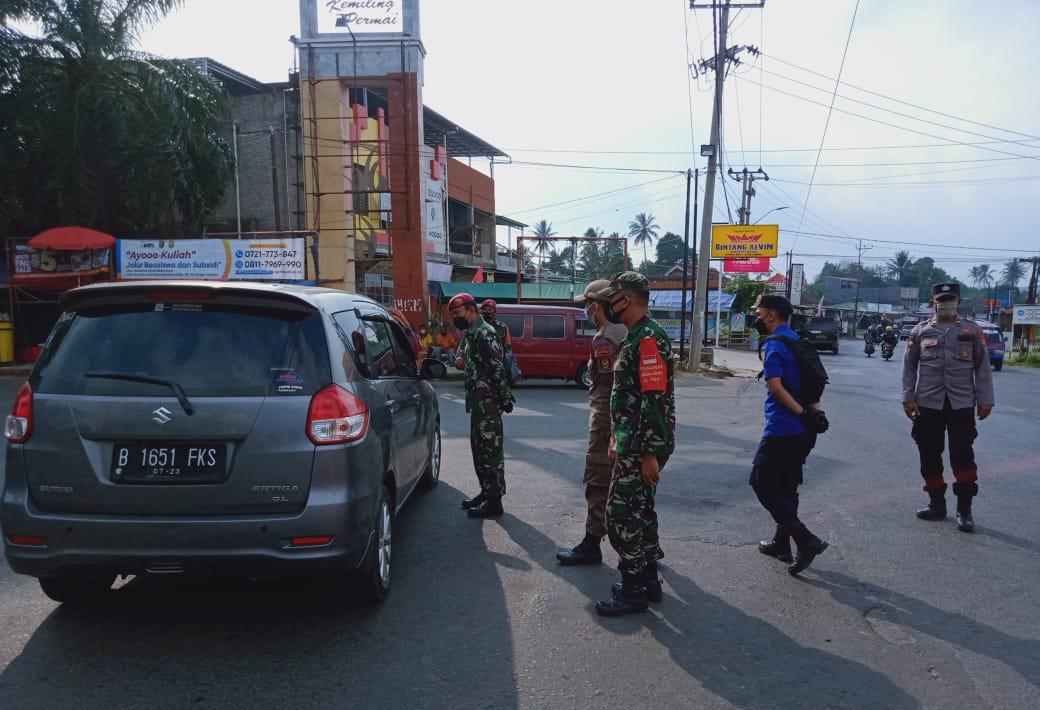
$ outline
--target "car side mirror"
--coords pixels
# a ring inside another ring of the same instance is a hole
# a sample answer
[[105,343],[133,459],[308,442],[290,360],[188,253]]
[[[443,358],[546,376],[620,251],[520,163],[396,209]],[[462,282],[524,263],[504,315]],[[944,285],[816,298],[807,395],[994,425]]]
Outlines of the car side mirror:
[[432,357],[426,357],[423,361],[420,373],[421,379],[439,379],[444,378],[447,374],[447,369],[444,363]]

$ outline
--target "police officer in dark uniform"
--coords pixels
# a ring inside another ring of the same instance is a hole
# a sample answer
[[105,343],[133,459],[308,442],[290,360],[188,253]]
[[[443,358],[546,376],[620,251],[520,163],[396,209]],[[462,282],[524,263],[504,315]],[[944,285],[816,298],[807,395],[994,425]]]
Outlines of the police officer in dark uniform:
[[602,561],[601,540],[607,534],[606,519],[606,508],[613,464],[609,454],[611,427],[610,397],[614,380],[613,371],[620,345],[629,336],[625,325],[611,323],[605,318],[603,301],[597,294],[610,286],[610,281],[601,279],[592,282],[576,301],[584,304],[586,315],[595,322],[597,329],[590,347],[590,358],[587,366],[591,381],[589,392],[590,417],[589,422],[589,436],[583,481],[586,485],[585,496],[587,504],[586,533],[581,543],[572,549],[557,551],[556,558],[562,565],[599,565]]
[[917,511],[917,517],[926,520],[943,520],[947,514],[942,456],[946,435],[949,439],[951,466],[954,478],[953,490],[958,502],[956,519],[959,531],[973,532],[972,498],[978,493],[977,472],[972,444],[977,436],[975,414],[980,420],[988,417],[995,403],[992,379],[984,331],[974,322],[959,316],[960,288],[959,283],[940,283],[933,286],[932,303],[936,313],[930,320],[919,323],[908,336],[902,376],[902,401],[905,414],[913,422],[912,436],[918,446],[924,489],[930,496],[929,505]]

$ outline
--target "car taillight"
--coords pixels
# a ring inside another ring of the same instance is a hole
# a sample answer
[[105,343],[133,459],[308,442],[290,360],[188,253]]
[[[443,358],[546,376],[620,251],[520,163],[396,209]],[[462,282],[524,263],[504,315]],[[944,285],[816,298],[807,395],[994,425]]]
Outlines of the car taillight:
[[349,443],[361,440],[366,436],[369,420],[369,410],[362,400],[338,385],[330,385],[314,395],[310,404],[307,425],[307,435],[315,445],[323,445]]
[[25,443],[31,437],[33,420],[33,393],[29,384],[25,383],[19,391],[15,399],[12,414],[7,417],[5,430],[8,441],[15,443]]

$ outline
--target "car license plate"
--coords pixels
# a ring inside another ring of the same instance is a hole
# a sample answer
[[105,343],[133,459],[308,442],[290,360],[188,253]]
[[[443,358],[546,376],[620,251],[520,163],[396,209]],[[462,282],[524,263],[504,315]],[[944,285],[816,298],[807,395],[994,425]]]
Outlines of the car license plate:
[[225,477],[227,452],[224,444],[185,443],[159,445],[134,443],[116,443],[113,452],[111,479],[118,483],[194,484],[223,482]]

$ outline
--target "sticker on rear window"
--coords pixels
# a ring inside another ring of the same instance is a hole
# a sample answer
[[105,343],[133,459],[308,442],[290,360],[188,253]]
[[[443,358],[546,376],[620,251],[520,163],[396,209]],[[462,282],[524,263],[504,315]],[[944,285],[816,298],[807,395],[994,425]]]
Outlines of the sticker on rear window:
[[155,312],[201,312],[203,309],[202,304],[186,303],[160,303],[155,306]]
[[288,368],[272,368],[272,371],[275,375],[275,384],[277,393],[297,393],[303,391],[305,382],[304,377],[294,369]]

